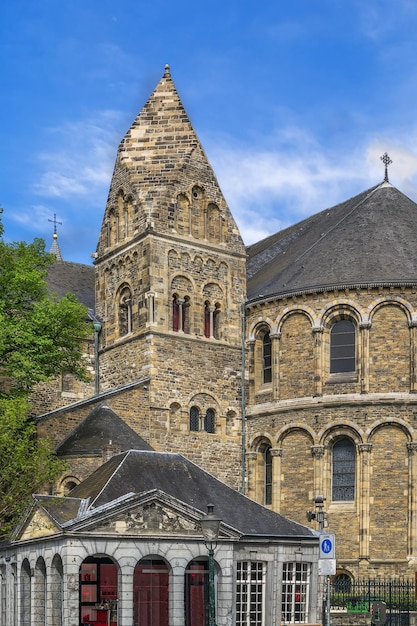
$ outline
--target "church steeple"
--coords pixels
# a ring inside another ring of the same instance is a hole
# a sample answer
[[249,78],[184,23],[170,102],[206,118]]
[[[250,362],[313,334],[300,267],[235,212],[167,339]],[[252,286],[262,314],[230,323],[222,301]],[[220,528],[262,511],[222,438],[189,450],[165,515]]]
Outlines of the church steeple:
[[62,225],[62,222],[57,221],[55,212],[53,220],[52,219],[48,219],[48,221],[53,223],[54,227],[53,240],[50,248],[49,253],[54,255],[55,256],[57,261],[63,261],[63,259],[58,242],[57,225],[58,224]]
[[173,81],[169,66],[165,66],[164,74],[121,142],[118,151],[97,252],[99,257],[110,248],[117,247],[150,229],[160,233],[167,233],[225,244],[234,248],[236,252],[244,253],[244,246],[233,218],[228,208],[212,168],[186,112]]

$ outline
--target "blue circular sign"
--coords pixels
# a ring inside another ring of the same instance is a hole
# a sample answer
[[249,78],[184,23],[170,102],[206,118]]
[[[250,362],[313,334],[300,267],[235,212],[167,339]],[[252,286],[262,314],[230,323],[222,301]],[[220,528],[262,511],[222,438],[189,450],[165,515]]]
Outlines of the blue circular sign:
[[321,546],[322,552],[325,554],[329,554],[332,550],[332,543],[330,539],[327,538],[323,540]]

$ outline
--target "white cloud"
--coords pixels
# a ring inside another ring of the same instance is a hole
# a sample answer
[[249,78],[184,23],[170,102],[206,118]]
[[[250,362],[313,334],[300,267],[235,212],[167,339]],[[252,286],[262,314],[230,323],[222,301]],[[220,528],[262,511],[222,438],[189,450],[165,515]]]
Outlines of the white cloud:
[[55,198],[88,198],[90,204],[102,203],[102,194],[109,185],[114,162],[118,138],[112,129],[119,117],[118,113],[107,111],[94,116],[94,122],[89,120],[69,123],[60,128],[49,129],[49,133],[54,140],[53,146],[37,155],[37,161],[39,173],[37,182],[33,186],[36,194],[44,197]]
[[[362,145],[356,145],[354,152],[341,145],[335,151],[320,149],[315,141],[301,130],[297,131],[300,141],[287,142],[290,135],[294,140],[297,134],[290,127],[281,134],[286,140],[272,149],[266,150],[261,147],[243,147],[230,142],[226,143],[213,142],[208,152],[225,197],[241,231],[245,243],[250,244],[306,217],[345,200],[382,181],[384,176],[384,167],[379,158],[387,150],[393,161],[390,177],[391,182],[407,195],[417,200],[417,155],[413,148],[416,144],[413,132],[402,138],[392,131],[378,138],[364,138]],[[391,137],[397,137],[395,143]]]

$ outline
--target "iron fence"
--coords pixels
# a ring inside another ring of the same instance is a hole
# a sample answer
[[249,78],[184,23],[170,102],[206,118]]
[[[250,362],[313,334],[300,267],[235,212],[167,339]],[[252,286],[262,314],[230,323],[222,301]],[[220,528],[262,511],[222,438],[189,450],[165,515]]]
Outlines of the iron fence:
[[347,578],[345,579],[336,579],[330,583],[330,607],[332,611],[341,610],[352,613],[362,613],[372,612],[373,604],[377,602],[385,602],[387,609],[387,625],[392,626],[409,626],[409,613],[417,610],[417,602],[415,581],[410,579],[386,579],[382,578],[357,580],[353,581]]

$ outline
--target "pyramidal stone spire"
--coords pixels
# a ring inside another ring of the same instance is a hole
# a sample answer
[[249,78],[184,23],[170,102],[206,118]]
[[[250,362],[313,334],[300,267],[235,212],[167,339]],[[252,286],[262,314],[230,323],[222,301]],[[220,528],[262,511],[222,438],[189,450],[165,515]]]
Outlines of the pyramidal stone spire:
[[53,240],[50,248],[49,253],[55,256],[57,261],[63,261],[63,258],[60,249],[58,241],[58,236],[55,232],[53,235]]
[[[189,203],[190,211],[194,210],[192,205],[204,200],[207,206],[211,203],[218,207],[224,221],[225,237],[224,242],[234,239],[240,253],[244,249],[238,229],[228,208],[214,172],[186,112],[171,76],[170,68],[167,64],[161,79],[120,143],[118,150],[97,252],[100,258],[100,253],[144,232],[150,228],[155,232],[193,235],[193,232],[187,232],[183,222],[180,226],[178,216],[182,209],[181,203]],[[200,222],[204,220],[203,209],[201,209]]]

